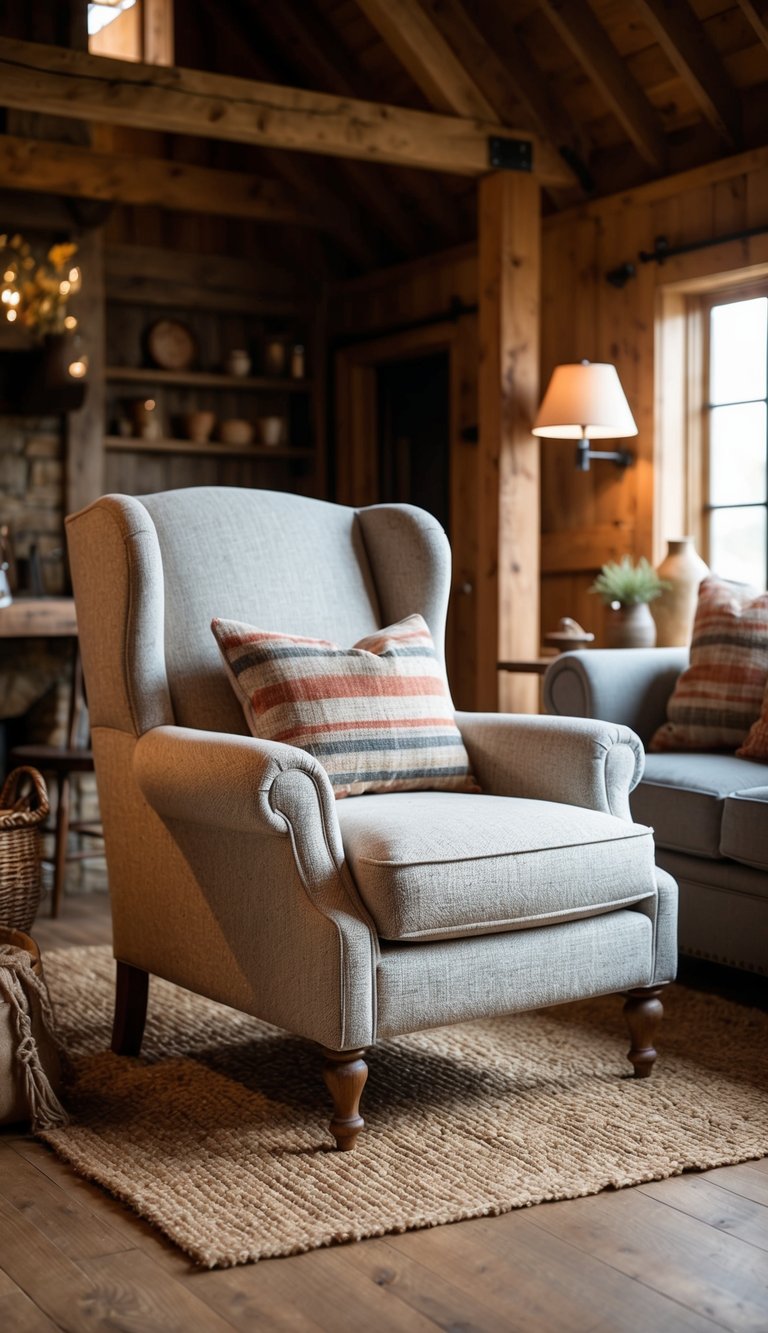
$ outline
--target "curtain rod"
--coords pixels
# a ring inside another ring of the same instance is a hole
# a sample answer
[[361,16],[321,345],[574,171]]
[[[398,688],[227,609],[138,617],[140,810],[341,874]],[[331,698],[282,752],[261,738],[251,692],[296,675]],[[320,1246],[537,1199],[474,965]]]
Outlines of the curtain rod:
[[[638,254],[639,263],[657,263],[661,265],[669,258],[731,242],[745,240],[768,232],[768,223],[760,226],[739,231],[706,240],[686,243],[676,246],[670,246],[667,237],[662,235],[655,238],[653,249],[649,251],[641,250]],[[618,288],[623,288],[628,280],[636,275],[636,268],[633,262],[627,261],[605,273],[606,280],[612,285]]]

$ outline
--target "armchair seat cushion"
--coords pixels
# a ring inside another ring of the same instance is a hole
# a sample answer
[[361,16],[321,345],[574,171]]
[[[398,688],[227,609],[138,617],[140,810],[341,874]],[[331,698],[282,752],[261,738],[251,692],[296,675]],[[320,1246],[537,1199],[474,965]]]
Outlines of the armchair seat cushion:
[[724,754],[683,752],[647,755],[643,781],[630,798],[633,817],[654,829],[657,846],[715,860],[732,853],[723,853],[721,841],[723,818],[727,797],[733,793],[768,783],[768,765]]
[[486,934],[576,919],[614,910],[656,895],[652,833],[646,828],[603,813],[553,802],[468,794],[428,792],[363,796],[337,806],[346,861],[382,939],[423,941]]

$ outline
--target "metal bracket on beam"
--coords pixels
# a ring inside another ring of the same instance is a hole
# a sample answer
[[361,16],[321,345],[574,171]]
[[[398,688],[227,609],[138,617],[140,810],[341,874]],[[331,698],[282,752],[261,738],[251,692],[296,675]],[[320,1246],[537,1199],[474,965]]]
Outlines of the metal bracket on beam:
[[530,173],[533,169],[533,146],[531,140],[491,136],[488,141],[489,149],[489,164],[493,169],[506,170]]

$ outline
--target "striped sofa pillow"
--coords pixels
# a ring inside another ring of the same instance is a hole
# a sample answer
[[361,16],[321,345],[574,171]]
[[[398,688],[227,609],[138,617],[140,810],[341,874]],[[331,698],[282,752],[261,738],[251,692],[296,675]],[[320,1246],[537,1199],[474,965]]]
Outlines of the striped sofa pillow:
[[233,621],[215,619],[211,626],[253,736],[294,745],[310,752],[327,771],[337,798],[376,792],[411,790],[478,791],[455,717],[447,680],[426,623],[420,615],[413,615],[345,649],[327,641],[267,631]]
[[667,721],[655,733],[648,748],[652,751],[703,750],[721,749],[733,751],[744,742],[750,729],[760,716],[764,690],[768,681],[768,593],[755,596],[754,591],[710,576],[700,586],[692,637],[690,665],[680,676],[667,706]]

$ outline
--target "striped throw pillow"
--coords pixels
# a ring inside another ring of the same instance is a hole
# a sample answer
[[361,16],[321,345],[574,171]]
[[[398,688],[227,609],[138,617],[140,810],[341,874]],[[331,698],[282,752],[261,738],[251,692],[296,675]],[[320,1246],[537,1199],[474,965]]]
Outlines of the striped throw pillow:
[[375,792],[414,790],[478,791],[455,717],[447,680],[426,623],[420,615],[413,615],[345,649],[327,641],[266,631],[236,622],[216,618],[211,626],[253,736],[294,745],[310,752],[327,771],[337,798]]
[[752,591],[710,576],[700,586],[692,637],[690,665],[680,676],[667,706],[667,720],[651,738],[650,751],[705,750],[720,749],[733,751],[744,742],[750,729],[759,717],[768,675],[768,593],[757,596]]

